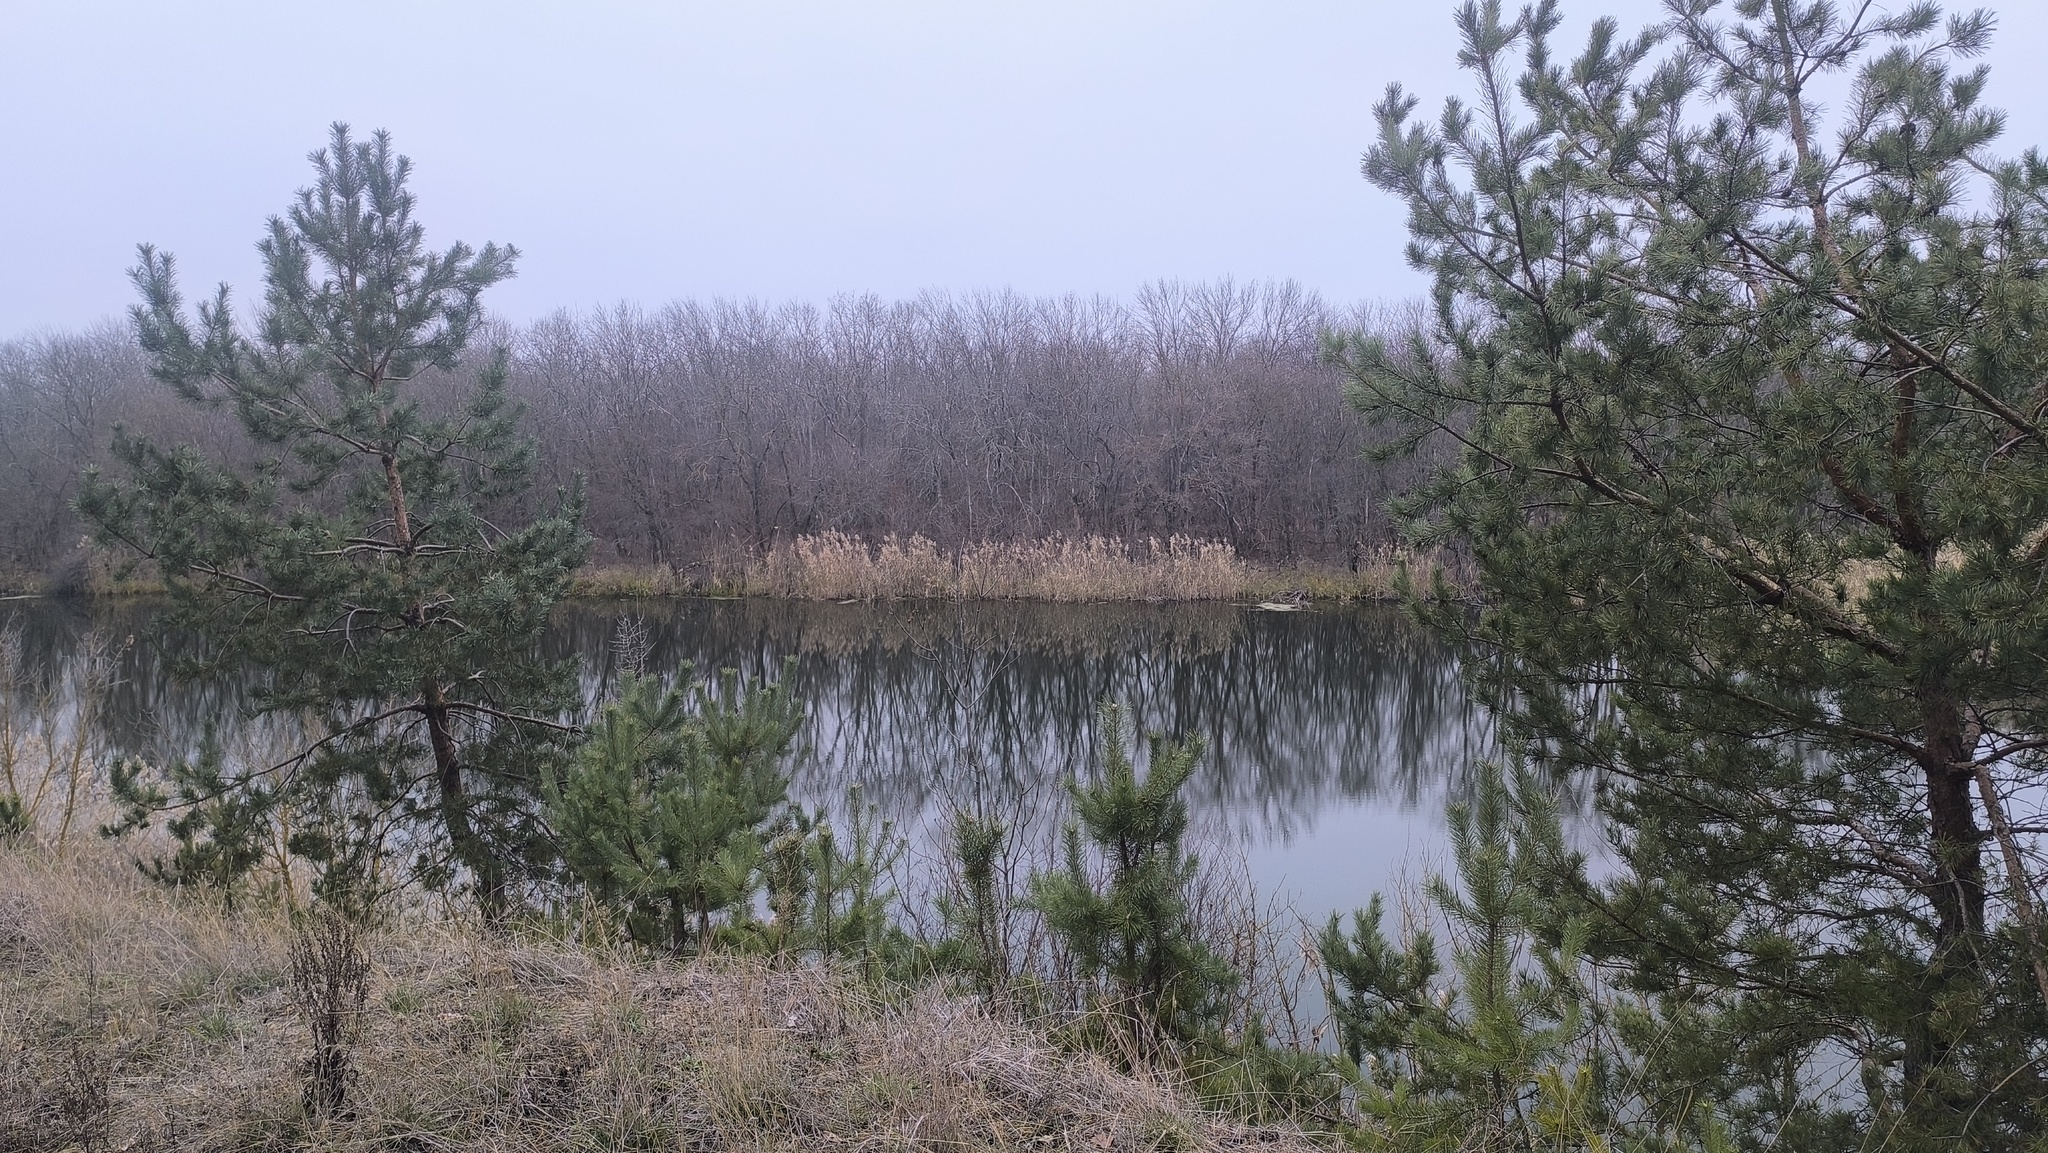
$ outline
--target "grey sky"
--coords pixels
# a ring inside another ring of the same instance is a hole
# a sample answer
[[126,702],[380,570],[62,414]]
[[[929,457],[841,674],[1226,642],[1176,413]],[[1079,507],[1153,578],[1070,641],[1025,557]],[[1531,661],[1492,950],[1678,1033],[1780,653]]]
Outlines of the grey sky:
[[[566,307],[719,295],[819,299],[850,290],[901,296],[926,288],[1126,294],[1153,277],[1293,278],[1338,300],[1407,296],[1421,283],[1401,262],[1402,211],[1357,176],[1374,99],[1395,78],[1435,102],[1462,88],[1447,0],[1308,2],[936,2],[518,3],[7,0],[0,9],[0,337],[118,316],[131,297],[124,275],[137,241],[153,241],[181,258],[188,294],[227,278],[244,298],[258,287],[253,245],[263,224],[310,176],[304,158],[335,119],[390,131],[417,165],[415,182],[430,240],[511,241],[525,252],[519,278],[486,298],[499,313],[521,320]],[[1990,96],[2012,112],[2009,146],[2043,142],[2048,3],[2004,4]],[[1569,49],[1593,15],[1612,11],[1631,29],[1655,17],[1651,0],[1567,0]]]

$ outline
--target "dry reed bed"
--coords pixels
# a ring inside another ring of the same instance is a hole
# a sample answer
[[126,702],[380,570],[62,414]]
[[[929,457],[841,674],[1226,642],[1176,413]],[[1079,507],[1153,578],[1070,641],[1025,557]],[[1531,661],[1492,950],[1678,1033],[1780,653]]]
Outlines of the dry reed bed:
[[294,1006],[283,916],[228,913],[148,888],[112,859],[54,861],[19,849],[0,852],[0,1121],[0,1150],[491,1149],[936,1149],[1153,1150],[1305,1145],[1283,1134],[1245,1130],[1200,1111],[1171,1086],[1057,1050],[1029,1029],[932,990],[889,1005],[835,974],[737,961],[653,966],[559,944],[509,941],[448,921],[423,921],[372,942],[373,971],[345,1119],[309,1124],[299,1089],[309,1036]]
[[[949,551],[924,536],[887,536],[877,542],[832,530],[777,543],[761,556],[735,550],[685,566],[590,564],[574,573],[571,596],[605,598],[712,594],[819,600],[1026,600],[1058,603],[1247,601],[1283,599],[1393,600],[1403,571],[1425,587],[1440,572],[1457,588],[1470,588],[1470,578],[1436,555],[1389,547],[1361,556],[1353,567],[1247,562],[1228,543],[1178,536],[1129,542],[1106,536],[1054,537],[1018,542],[989,541]],[[169,590],[147,566],[120,576],[100,557],[87,570],[58,579],[30,574],[0,575],[0,594],[77,593],[102,597],[161,596]]]
[[[815,600],[1027,600],[1057,603],[1242,601],[1290,596],[1385,599],[1394,595],[1397,575],[1416,558],[1392,551],[1363,558],[1354,571],[1306,567],[1256,565],[1241,558],[1229,543],[1178,536],[1129,542],[1104,536],[1053,537],[1021,542],[987,541],[948,552],[924,536],[888,536],[876,541],[834,531],[781,541],[761,556],[724,565],[704,585],[665,569],[592,568],[578,575],[576,592],[586,595],[663,595],[711,589],[742,595]],[[1436,566],[1434,559],[1423,559],[1424,580]]]
[[928,538],[889,536],[874,544],[848,534],[828,532],[780,544],[747,571],[744,581],[749,592],[809,599],[896,599],[900,598],[1023,599],[1063,602],[1102,600],[1225,600],[1240,596],[1249,585],[1250,570],[1228,544],[1178,537],[1142,541],[1132,546],[1100,536],[1077,538],[1054,537],[1032,542],[984,542],[948,555]]

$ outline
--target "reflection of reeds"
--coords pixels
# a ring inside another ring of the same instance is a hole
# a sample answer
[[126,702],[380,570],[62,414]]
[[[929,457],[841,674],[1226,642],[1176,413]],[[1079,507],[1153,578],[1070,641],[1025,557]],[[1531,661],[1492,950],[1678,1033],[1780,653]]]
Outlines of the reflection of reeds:
[[964,609],[958,602],[865,602],[847,605],[757,597],[740,599],[639,599],[611,604],[572,601],[556,614],[554,628],[568,650],[589,659],[606,652],[620,615],[641,619],[653,632],[658,664],[663,637],[758,638],[779,654],[857,659],[880,651],[1025,650],[1048,657],[1084,657],[1136,651],[1169,653],[1185,658],[1225,651],[1243,629],[1244,608],[1218,603],[1167,606],[1132,602],[1056,606],[1022,601],[980,603]]

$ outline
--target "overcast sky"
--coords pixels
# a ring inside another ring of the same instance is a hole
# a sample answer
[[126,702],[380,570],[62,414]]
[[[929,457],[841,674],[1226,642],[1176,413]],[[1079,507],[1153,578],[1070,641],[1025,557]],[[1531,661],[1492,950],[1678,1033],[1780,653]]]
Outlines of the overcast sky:
[[[1402,261],[1402,211],[1357,175],[1374,99],[1396,78],[1435,102],[1462,88],[1447,0],[1071,2],[573,2],[536,3],[4,0],[0,23],[0,337],[88,324],[124,310],[135,243],[149,240],[179,256],[190,295],[226,278],[246,300],[259,286],[253,241],[311,175],[305,160],[333,120],[388,130],[417,166],[414,184],[431,241],[512,241],[524,252],[519,276],[485,298],[499,314],[523,320],[557,309],[723,295],[822,301],[842,291],[904,296],[926,288],[1127,294],[1151,278],[1291,278],[1340,301],[1408,297],[1422,282]],[[2043,141],[2048,3],[2004,4],[1990,97],[2012,111],[2012,146]],[[1567,0],[1569,47],[1596,12],[1613,12],[1631,29],[1655,17],[1652,0]]]

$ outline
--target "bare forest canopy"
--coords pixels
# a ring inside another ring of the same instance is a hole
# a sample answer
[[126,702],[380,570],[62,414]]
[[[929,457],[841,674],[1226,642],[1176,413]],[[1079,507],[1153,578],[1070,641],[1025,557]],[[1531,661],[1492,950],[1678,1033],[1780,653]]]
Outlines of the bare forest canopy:
[[[928,294],[903,302],[851,296],[821,307],[718,300],[552,316],[519,329],[502,326],[472,348],[473,359],[500,343],[512,350],[511,392],[524,404],[541,463],[539,494],[584,480],[593,564],[665,565],[692,577],[800,534],[925,535],[943,546],[1098,534],[1130,541],[1179,535],[1227,542],[1247,559],[1341,565],[1392,542],[1378,497],[1399,487],[1414,461],[1375,466],[1365,458],[1368,430],[1346,404],[1339,375],[1319,355],[1325,330],[1380,326],[1371,309],[1340,310],[1293,284],[1224,282],[1153,284],[1129,299]],[[230,412],[193,409],[151,378],[125,324],[0,342],[0,569],[63,580],[84,573],[85,532],[68,507],[84,469],[105,462],[116,424],[253,465]],[[455,403],[467,379],[420,390],[426,404]]]

